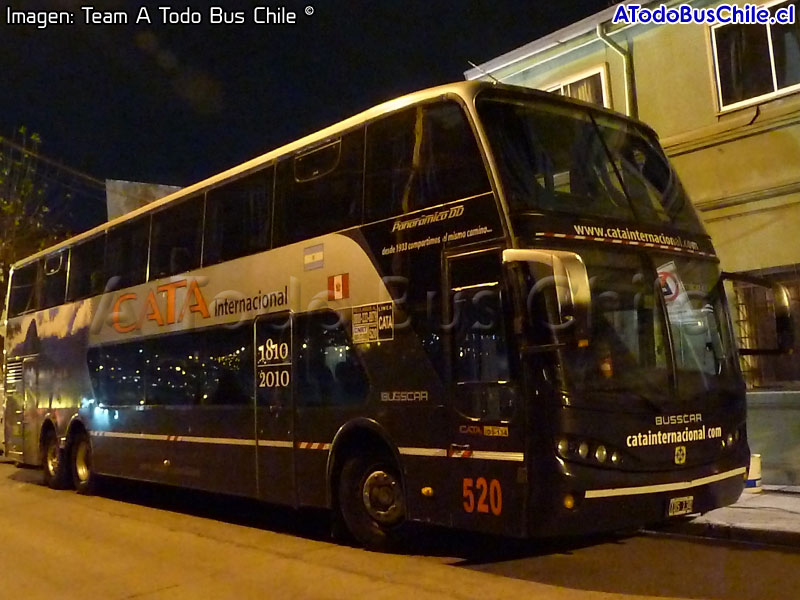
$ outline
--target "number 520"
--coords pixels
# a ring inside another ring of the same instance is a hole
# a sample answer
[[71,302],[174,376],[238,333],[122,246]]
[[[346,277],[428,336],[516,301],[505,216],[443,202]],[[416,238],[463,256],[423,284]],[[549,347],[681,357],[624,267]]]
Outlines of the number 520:
[[462,487],[463,495],[463,508],[468,513],[478,512],[487,514],[491,512],[493,515],[498,516],[502,513],[502,490],[500,482],[494,478],[488,481],[483,477],[478,477],[477,479],[469,478],[464,478]]

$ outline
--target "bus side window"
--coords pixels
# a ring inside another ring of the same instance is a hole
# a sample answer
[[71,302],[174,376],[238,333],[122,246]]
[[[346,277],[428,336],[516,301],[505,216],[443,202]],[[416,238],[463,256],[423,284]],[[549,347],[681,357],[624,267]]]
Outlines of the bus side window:
[[150,262],[149,279],[151,280],[195,269],[200,266],[200,258],[204,204],[203,196],[196,196],[154,214],[152,220],[152,227],[150,239]]
[[274,173],[274,167],[266,169],[225,184],[208,192],[206,206],[205,229],[203,249],[203,265],[211,265],[268,249],[270,241],[271,203]]
[[8,316],[12,317],[37,309],[39,305],[39,294],[37,289],[39,276],[40,262],[36,262],[22,267],[14,271],[11,282],[10,297],[8,305]]
[[144,283],[146,278],[147,262],[147,252],[149,236],[149,217],[144,217],[112,229],[107,234],[105,261],[105,273],[109,283],[105,285],[109,291]]
[[350,324],[342,322],[337,313],[330,311],[323,311],[297,317],[297,330],[301,332],[300,348],[296,372],[296,391],[298,404],[306,406],[333,406],[356,405],[363,403],[366,399],[369,386],[365,370],[348,334]]
[[254,389],[253,376],[252,330],[244,326],[235,329],[215,328],[197,333],[185,333],[156,338],[148,342],[145,368],[147,397],[145,402],[149,405],[196,406],[221,405],[246,405],[251,403]]
[[347,228],[360,223],[362,214],[363,158],[364,130],[360,129],[344,135],[339,139],[280,162],[277,170],[275,245],[282,245]]
[[456,102],[448,101],[443,103],[424,105],[398,112],[369,125],[367,129],[366,164],[366,221],[373,221],[491,191],[490,186],[475,138],[463,110]]
[[96,398],[99,403],[109,406],[131,406],[144,404],[145,393],[144,382],[144,369],[145,363],[144,344],[139,341],[88,349],[87,357],[90,377]]
[[105,235],[101,235],[82,242],[70,249],[69,280],[67,295],[67,300],[72,301],[92,296],[103,292],[105,284],[104,271]]
[[43,283],[41,308],[48,308],[62,304],[65,300],[67,267],[67,258],[68,254],[66,249],[45,258],[44,263],[44,278]]

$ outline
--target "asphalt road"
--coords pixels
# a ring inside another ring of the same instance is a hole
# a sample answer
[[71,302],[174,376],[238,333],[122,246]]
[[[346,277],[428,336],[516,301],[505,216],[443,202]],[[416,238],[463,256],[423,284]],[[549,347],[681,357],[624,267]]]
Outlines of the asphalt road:
[[100,496],[83,497],[71,492],[53,491],[38,484],[40,473],[0,462],[0,598],[34,600],[60,598],[180,600],[273,598],[277,599],[354,598],[419,600],[450,598],[591,599],[660,597],[746,600],[796,598],[800,592],[800,552],[709,541],[639,535],[604,537],[557,543],[524,543],[429,529],[420,531],[406,555],[381,555],[329,542],[326,514],[269,507],[253,502],[121,482],[106,483]]

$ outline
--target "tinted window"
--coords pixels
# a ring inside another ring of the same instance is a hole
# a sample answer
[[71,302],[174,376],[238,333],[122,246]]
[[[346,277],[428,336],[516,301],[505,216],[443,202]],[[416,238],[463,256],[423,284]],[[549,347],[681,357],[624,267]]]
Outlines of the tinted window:
[[285,244],[360,224],[362,207],[363,161],[363,129],[346,135],[340,139],[303,153],[278,165],[277,187],[276,244]]
[[298,317],[297,322],[301,337],[295,380],[298,404],[314,406],[359,404],[365,400],[368,389],[368,381],[362,364],[349,338],[349,323],[343,323],[335,312],[326,311]]
[[62,304],[65,300],[68,252],[65,250],[49,256],[44,260],[44,276],[42,294],[42,308],[48,308]]
[[98,348],[90,348],[88,352],[88,360],[90,376],[97,400],[101,403],[112,406],[123,406],[144,404],[144,367],[146,363],[143,342],[134,342]]
[[150,280],[199,268],[202,234],[203,212],[203,198],[195,197],[153,215],[150,251]]
[[555,211],[571,215],[594,216],[684,228],[702,235],[704,230],[678,178],[655,139],[645,130],[626,120],[574,106],[546,102],[535,97],[500,94],[493,91],[479,97],[477,105],[498,166],[498,173],[511,209],[517,211]]
[[270,168],[224,185],[209,192],[207,196],[203,264],[209,265],[265,250],[269,247],[269,239],[271,215],[271,196],[274,170]]
[[234,329],[218,328],[201,332],[166,336],[153,339],[149,342],[149,354],[146,366],[147,382],[147,394],[146,403],[152,405],[240,405],[250,403],[253,395],[253,372],[252,329],[247,326]]
[[366,174],[366,220],[375,220],[487,192],[490,188],[483,163],[473,134],[465,115],[460,106],[453,102],[419,106],[392,115],[369,125],[367,129]]
[[252,328],[240,327],[236,329],[218,328],[200,332],[164,336],[151,339],[147,343],[135,342],[90,349],[88,353],[89,370],[95,393],[99,401],[110,406],[150,405],[196,406],[217,405],[243,405],[251,403],[253,395],[253,373]]
[[107,287],[109,291],[143,283],[146,277],[147,263],[147,252],[149,237],[149,218],[144,218],[121,225],[110,230],[107,234],[107,239],[105,261],[105,270],[108,280]]
[[37,262],[18,269],[14,271],[12,278],[9,305],[9,316],[12,317],[38,308],[37,288],[37,280],[39,268],[39,262]]
[[105,284],[104,271],[105,235],[101,235],[83,242],[70,249],[70,267],[68,297],[70,301],[95,295],[102,292]]

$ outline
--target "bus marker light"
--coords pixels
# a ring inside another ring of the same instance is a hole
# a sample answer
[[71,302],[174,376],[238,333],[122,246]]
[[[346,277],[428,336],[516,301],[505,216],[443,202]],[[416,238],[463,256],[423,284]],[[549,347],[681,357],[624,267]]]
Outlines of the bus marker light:
[[562,439],[558,441],[557,448],[559,454],[565,457],[568,455],[569,448],[569,444],[567,439],[562,438]]
[[434,496],[434,491],[432,487],[428,486],[421,488],[421,494],[425,497],[426,497],[430,498]]
[[604,446],[600,444],[597,448],[595,452],[595,457],[598,462],[603,463],[606,461],[607,456],[607,452]]
[[566,494],[563,498],[563,504],[566,509],[571,510],[575,507],[575,500],[572,494]]
[[586,442],[582,442],[579,446],[578,451],[579,456],[584,459],[588,456],[589,451],[589,447],[587,443]]

